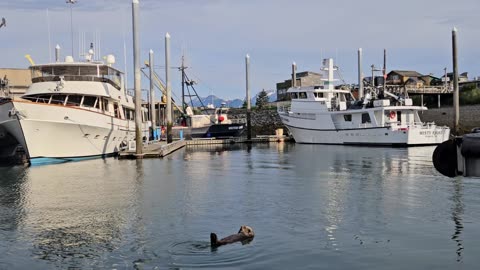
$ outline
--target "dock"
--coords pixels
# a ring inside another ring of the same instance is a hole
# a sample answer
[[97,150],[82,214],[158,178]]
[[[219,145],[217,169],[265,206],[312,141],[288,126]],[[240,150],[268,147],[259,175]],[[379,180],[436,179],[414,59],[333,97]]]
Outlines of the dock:
[[276,143],[287,142],[291,140],[291,138],[286,136],[267,135],[263,136],[258,136],[249,140],[243,137],[235,138],[211,138],[187,140],[176,140],[169,144],[164,141],[158,141],[149,143],[144,145],[143,152],[138,156],[134,150],[126,150],[119,152],[118,157],[120,159],[137,159],[158,158],[162,158],[184,147],[192,146],[228,144],[247,143]]

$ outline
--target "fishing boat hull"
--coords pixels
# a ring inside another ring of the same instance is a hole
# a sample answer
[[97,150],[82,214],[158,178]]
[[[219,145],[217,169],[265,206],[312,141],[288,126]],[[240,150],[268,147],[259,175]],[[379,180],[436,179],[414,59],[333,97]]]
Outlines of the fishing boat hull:
[[242,135],[245,129],[245,124],[240,124],[233,123],[235,124],[213,124],[207,127],[201,128],[192,128],[192,138],[219,138],[234,137],[238,137]]
[[398,146],[409,146],[432,145],[437,145],[448,139],[450,134],[450,129],[443,127],[438,127],[434,125],[426,125],[421,127],[394,129],[391,127],[379,127],[352,129],[320,129],[297,127],[287,124],[286,125],[297,143],[324,144],[337,144],[360,145]]
[[25,101],[10,101],[0,104],[0,129],[4,131],[25,149],[28,158],[31,164],[42,163],[57,160],[62,161],[107,156],[116,153],[129,141],[135,138],[134,121],[124,120],[107,115],[85,109],[54,105],[36,103]]

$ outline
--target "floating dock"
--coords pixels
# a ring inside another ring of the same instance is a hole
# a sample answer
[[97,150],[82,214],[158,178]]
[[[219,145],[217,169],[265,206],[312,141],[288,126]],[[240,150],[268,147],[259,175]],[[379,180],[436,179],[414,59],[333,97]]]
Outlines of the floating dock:
[[192,146],[207,145],[225,144],[248,143],[269,143],[284,142],[292,140],[285,136],[280,136],[272,135],[270,136],[258,136],[249,140],[243,137],[237,138],[225,138],[223,139],[211,138],[188,140],[177,140],[169,144],[164,141],[159,141],[151,143],[144,145],[143,153],[137,156],[136,151],[132,150],[128,150],[119,152],[118,159],[133,159],[156,158],[162,158],[184,147]]

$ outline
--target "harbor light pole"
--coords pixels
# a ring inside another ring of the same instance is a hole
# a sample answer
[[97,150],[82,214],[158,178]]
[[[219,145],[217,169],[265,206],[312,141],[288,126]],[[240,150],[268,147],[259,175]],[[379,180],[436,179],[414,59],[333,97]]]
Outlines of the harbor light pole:
[[141,101],[141,89],[140,50],[139,44],[138,21],[139,16],[138,12],[139,6],[139,0],[132,0],[132,8],[133,44],[134,56],[133,54],[134,64],[134,79],[135,101],[135,118],[136,150],[137,159],[141,156],[143,151],[142,134],[142,124]]
[[71,42],[72,58],[74,54],[74,50],[73,33],[73,5],[78,1],[76,0],[66,0],[66,3],[69,4],[70,4],[70,8],[71,26]]

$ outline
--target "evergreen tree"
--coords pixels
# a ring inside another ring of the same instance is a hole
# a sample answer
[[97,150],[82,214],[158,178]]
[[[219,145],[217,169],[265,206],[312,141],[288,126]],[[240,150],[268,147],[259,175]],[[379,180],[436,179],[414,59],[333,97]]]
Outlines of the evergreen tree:
[[241,108],[246,109],[247,109],[247,100],[245,99],[243,103]]
[[259,109],[265,108],[269,101],[267,92],[263,89],[257,96],[256,101],[256,107]]

